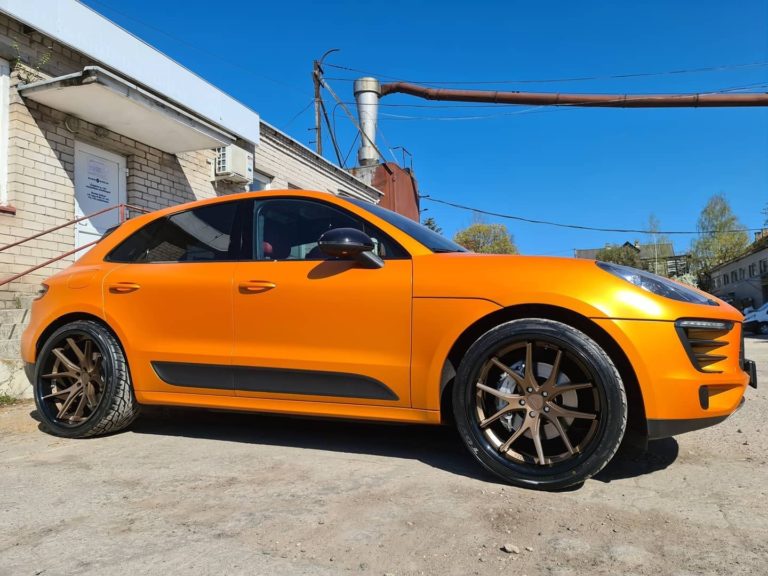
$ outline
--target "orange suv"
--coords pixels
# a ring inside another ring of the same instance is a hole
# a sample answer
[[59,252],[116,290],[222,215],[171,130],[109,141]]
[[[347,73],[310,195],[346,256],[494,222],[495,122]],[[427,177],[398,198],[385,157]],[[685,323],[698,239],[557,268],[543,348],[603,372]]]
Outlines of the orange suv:
[[315,192],[275,191],[234,195],[172,207],[124,222],[73,265],[44,282],[21,345],[40,416],[49,432],[66,437],[84,437],[118,431],[131,423],[142,405],[169,405],[434,424],[453,419],[470,452],[488,469],[514,485],[554,489],[578,483],[598,472],[613,456],[626,432],[646,438],[659,438],[716,424],[738,409],[748,382],[756,385],[755,364],[743,358],[742,317],[734,308],[703,292],[645,272],[618,265],[584,260],[475,254],[399,215],[369,203]]

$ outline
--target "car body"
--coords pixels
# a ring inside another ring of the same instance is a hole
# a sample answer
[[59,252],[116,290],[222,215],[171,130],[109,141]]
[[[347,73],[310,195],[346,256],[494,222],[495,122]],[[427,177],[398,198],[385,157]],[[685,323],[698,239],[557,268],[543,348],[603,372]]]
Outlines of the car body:
[[[317,192],[291,190],[239,194],[175,206],[126,221],[67,269],[47,280],[22,339],[22,354],[48,429],[66,436],[92,435],[127,425],[139,405],[166,405],[401,422],[440,424],[454,414],[465,441],[484,466],[515,484],[555,489],[587,478],[609,460],[627,430],[643,437],[658,438],[707,426],[725,419],[739,407],[755,367],[743,359],[742,315],[729,305],[697,290],[678,288],[704,305],[657,295],[587,260],[470,253],[411,221],[376,206]],[[93,422],[111,418],[120,425]]]
[[743,323],[744,331],[759,334],[768,335],[768,302],[757,308],[745,313]]

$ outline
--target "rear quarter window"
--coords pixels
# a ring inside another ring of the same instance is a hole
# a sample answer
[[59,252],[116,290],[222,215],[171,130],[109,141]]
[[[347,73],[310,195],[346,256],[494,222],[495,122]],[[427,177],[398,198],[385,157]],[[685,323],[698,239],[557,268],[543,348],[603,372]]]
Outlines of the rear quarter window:
[[152,221],[121,242],[107,257],[106,261],[130,263],[231,261],[240,259],[241,246],[238,222],[239,202],[224,202],[187,210]]

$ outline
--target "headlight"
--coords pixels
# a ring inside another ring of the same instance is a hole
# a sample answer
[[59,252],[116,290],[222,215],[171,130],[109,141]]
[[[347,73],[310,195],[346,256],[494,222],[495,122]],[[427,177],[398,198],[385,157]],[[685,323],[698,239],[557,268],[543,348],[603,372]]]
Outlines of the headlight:
[[625,280],[651,293],[675,300],[697,304],[717,306],[717,303],[698,292],[692,289],[663,277],[627,266],[598,261],[596,263],[601,269]]

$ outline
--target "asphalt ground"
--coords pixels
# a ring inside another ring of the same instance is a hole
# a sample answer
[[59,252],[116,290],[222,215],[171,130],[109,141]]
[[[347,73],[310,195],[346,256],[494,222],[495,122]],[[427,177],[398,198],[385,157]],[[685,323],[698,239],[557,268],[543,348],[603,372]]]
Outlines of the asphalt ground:
[[89,440],[62,440],[39,431],[33,404],[25,402],[0,409],[0,575],[268,574],[272,575],[393,574],[493,574],[540,575],[607,574],[638,575],[768,575],[768,444],[765,417],[768,412],[768,338],[747,338],[747,356],[757,360],[761,388],[748,390],[745,407],[719,426],[651,443],[645,455],[619,455],[603,472],[577,489],[550,494],[505,486],[484,472],[465,451],[455,431],[449,428],[315,420],[259,415],[187,410],[149,409],[127,432]]

